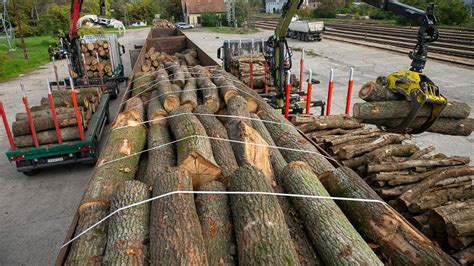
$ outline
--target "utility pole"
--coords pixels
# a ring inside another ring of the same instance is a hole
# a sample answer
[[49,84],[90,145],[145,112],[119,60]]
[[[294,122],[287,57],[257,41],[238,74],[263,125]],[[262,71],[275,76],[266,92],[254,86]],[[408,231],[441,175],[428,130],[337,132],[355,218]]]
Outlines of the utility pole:
[[28,56],[25,43],[24,40],[24,35],[21,26],[21,20],[19,15],[18,12],[15,0],[12,0],[12,5],[16,22],[18,30],[20,37],[21,46],[23,50],[24,56],[25,59],[28,60]]

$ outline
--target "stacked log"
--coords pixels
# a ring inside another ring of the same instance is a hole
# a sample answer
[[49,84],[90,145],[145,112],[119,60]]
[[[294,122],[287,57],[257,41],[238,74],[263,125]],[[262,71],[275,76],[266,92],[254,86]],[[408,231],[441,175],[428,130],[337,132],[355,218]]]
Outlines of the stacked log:
[[99,78],[101,74],[104,76],[112,77],[114,71],[110,55],[111,53],[111,45],[108,40],[99,39],[94,42],[84,43],[81,44],[81,52],[84,56],[84,66],[86,71],[85,75],[89,78]]
[[[405,100],[405,98],[395,93],[387,87],[383,77],[379,77],[376,83],[370,82],[364,85],[359,92],[359,97],[367,102],[354,104],[353,111],[354,117],[361,120],[365,123],[372,124],[389,128],[393,128],[399,125],[409,113],[411,109],[411,103]],[[439,117],[426,131],[431,132],[449,135],[469,136],[474,129],[474,119],[468,118],[472,109],[468,104],[460,102],[449,101],[446,107],[444,108]],[[432,108],[426,104],[419,111],[415,119],[410,126],[412,128],[420,127],[430,117]]]
[[172,23],[165,19],[158,19],[160,20],[153,21],[153,23],[152,28],[157,29],[167,29],[165,28],[173,29],[177,27]]
[[[52,93],[58,124],[60,128],[62,140],[67,141],[76,140],[80,138],[77,120],[69,90],[54,90]],[[43,97],[40,102],[41,106],[33,106],[30,108],[32,119],[37,135],[39,145],[44,145],[58,142],[52,112],[48,97]],[[86,130],[93,113],[95,113],[101,97],[102,93],[101,89],[96,87],[77,89],[76,97],[82,126]],[[34,146],[34,141],[31,132],[29,121],[26,113],[17,113],[15,116],[15,120],[12,124],[13,141],[18,148]]]
[[265,85],[265,59],[262,53],[254,56],[246,55],[232,57],[232,59],[230,62],[230,73],[239,78],[245,85],[249,86],[250,82],[250,64],[252,61],[252,68],[254,89],[263,89]]

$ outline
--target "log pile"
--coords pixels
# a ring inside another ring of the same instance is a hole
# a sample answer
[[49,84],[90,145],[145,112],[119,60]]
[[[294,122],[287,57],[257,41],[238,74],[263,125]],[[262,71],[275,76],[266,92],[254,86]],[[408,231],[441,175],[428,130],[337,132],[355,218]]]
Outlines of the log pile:
[[[52,94],[55,106],[59,126],[61,130],[61,136],[63,141],[70,141],[80,139],[78,125],[69,90],[53,90]],[[40,102],[40,106],[31,106],[30,109],[33,122],[36,132],[39,144],[42,145],[57,143],[58,141],[49,101],[48,97],[43,97]],[[85,131],[92,116],[96,111],[98,105],[99,105],[102,94],[102,90],[96,87],[78,89],[76,96],[82,125]],[[13,140],[16,146],[20,148],[34,146],[34,141],[32,136],[27,114],[22,112],[15,115],[15,120],[12,125]]]
[[101,71],[103,76],[111,77],[114,71],[112,63],[110,53],[111,45],[108,40],[101,40],[99,39],[94,42],[84,43],[81,44],[81,52],[84,56],[84,66],[86,71],[85,75],[89,78],[99,78]]
[[[192,49],[187,49],[180,53],[175,53],[174,55],[170,55],[164,52],[156,51],[154,47],[150,47],[145,54],[145,59],[141,65],[141,71],[146,73],[149,72],[153,72],[159,69],[163,69],[164,68],[168,69],[169,66],[164,65],[172,63],[176,65],[194,66],[198,65],[198,55],[196,49],[190,48]],[[183,71],[179,71],[180,74]]]
[[[117,119],[106,147],[80,205],[77,234],[106,215],[109,210],[114,210],[133,199],[142,200],[150,196],[143,190],[144,184],[154,197],[169,195],[145,205],[134,206],[122,215],[103,223],[72,243],[66,261],[66,265],[89,264],[122,264],[133,260],[135,264],[221,265],[250,264],[275,265],[340,265],[344,264],[379,265],[385,264],[405,265],[409,259],[429,256],[431,262],[455,264],[454,260],[429,240],[417,235],[418,230],[406,228],[407,239],[412,247],[407,255],[405,246],[388,244],[383,234],[386,225],[389,230],[390,222],[379,226],[377,221],[365,220],[366,224],[377,224],[362,231],[361,226],[331,199],[289,198],[255,194],[168,194],[176,191],[208,193],[223,191],[242,192],[281,192],[326,197],[332,195],[318,179],[326,173],[338,171],[323,154],[294,127],[260,98],[256,93],[221,71],[198,66],[186,66],[180,62],[180,68],[188,67],[184,79],[176,75],[176,66],[157,70],[157,80],[162,84],[153,89],[147,107],[128,104]],[[184,88],[195,88],[197,106],[182,103]],[[354,123],[347,130],[362,130],[361,125]],[[147,145],[148,160],[139,155]],[[390,214],[394,219],[404,219],[393,210]],[[150,123],[140,123],[143,113]],[[235,88],[245,91],[245,98]],[[120,229],[121,223],[129,229]],[[164,97],[165,93],[176,98]],[[376,233],[377,237],[366,238]]]
[[172,23],[165,19],[158,19],[160,20],[153,21],[153,23],[152,28],[157,29],[161,29],[165,28],[174,29],[176,27],[175,24]]
[[239,78],[245,85],[249,86],[250,80],[250,62],[252,62],[253,76],[254,89],[263,89],[265,85],[265,59],[263,54],[259,54],[252,57],[249,55],[245,55],[232,57],[230,64],[230,73]]
[[[326,177],[327,181],[323,182],[331,193],[333,189],[338,193],[342,193],[337,185],[337,179],[347,175],[352,176],[356,171],[375,192],[364,198],[380,198],[384,200],[406,217],[409,221],[428,237],[438,242],[441,247],[450,253],[460,261],[473,262],[472,256],[468,258],[471,253],[467,251],[474,242],[474,218],[472,209],[474,202],[474,167],[469,166],[470,158],[458,156],[447,156],[443,154],[432,154],[435,149],[432,145],[422,149],[413,144],[407,143],[409,139],[408,135],[390,133],[383,132],[376,128],[366,127],[353,118],[344,116],[316,117],[301,115],[292,118],[292,122],[318,145],[345,167],[349,169]],[[356,186],[367,186],[360,181]],[[348,196],[353,195],[348,193],[336,196]],[[447,109],[451,114],[453,109]]]
[[[359,97],[367,102],[354,104],[353,111],[354,117],[361,120],[365,123],[391,128],[398,126],[408,114],[411,108],[411,103],[405,100],[403,96],[396,94],[387,88],[383,81],[384,77],[379,77],[376,82],[370,82],[363,85],[359,92]],[[442,134],[450,135],[469,136],[474,129],[474,119],[469,117],[471,110],[469,105],[461,102],[449,101],[447,105],[441,113],[440,117],[435,121],[427,131]],[[425,104],[420,110],[411,127],[420,127],[427,119],[431,113],[431,108]]]

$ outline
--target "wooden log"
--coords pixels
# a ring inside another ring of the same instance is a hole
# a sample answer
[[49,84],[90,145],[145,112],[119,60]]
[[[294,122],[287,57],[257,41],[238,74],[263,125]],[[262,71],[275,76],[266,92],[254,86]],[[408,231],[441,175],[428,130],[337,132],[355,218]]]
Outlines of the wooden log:
[[[234,236],[229,199],[227,195],[219,194],[198,194],[195,199],[197,212],[201,225],[204,243],[207,250],[208,260],[209,265],[236,265],[236,261],[234,257],[236,254],[236,246]],[[218,181],[212,181],[199,187],[199,191],[207,191],[211,192],[216,191],[226,191],[226,185]]]
[[440,181],[435,184],[437,186],[445,186],[455,184],[462,183],[474,180],[474,176],[462,176],[460,177],[448,178]]
[[186,83],[181,93],[181,105],[185,107],[189,110],[191,113],[198,104],[197,97],[197,89],[196,91],[197,86],[196,81],[189,72],[186,66],[181,66],[182,71],[184,72]]
[[134,77],[132,83],[132,97],[142,94],[143,92],[152,90],[155,86],[155,76],[152,74],[143,72],[139,72],[134,75]]
[[[90,94],[100,98],[102,95],[103,94],[100,88],[96,87],[89,87],[85,88],[81,88],[77,89],[77,95]],[[51,92],[53,97],[70,97],[70,90],[52,90]]]
[[[318,251],[324,263],[328,265],[356,264],[379,265],[383,265],[381,262],[338,207],[333,200],[320,200],[300,198],[292,198],[291,201],[301,216],[306,229]],[[320,196],[329,196],[329,194],[312,171],[308,164],[300,161],[293,161],[288,164],[285,169],[283,175],[283,183],[285,188],[289,193],[298,194]]]
[[406,185],[403,185],[391,188],[385,188],[375,189],[378,194],[383,198],[394,198],[398,197],[407,191],[415,186],[414,184],[410,184]]
[[[195,206],[193,194],[176,194],[152,201],[150,221],[150,265],[208,265],[207,256],[200,223]],[[176,191],[193,191],[192,179],[189,173],[184,169],[167,167],[160,174],[153,189],[153,197]]]
[[385,133],[379,132],[373,132],[368,134],[360,135],[345,135],[338,137],[332,138],[323,142],[329,147],[338,145],[343,144],[351,144],[350,142],[354,141],[355,140],[368,139],[376,137],[379,137]]
[[217,164],[213,155],[213,151],[210,141],[207,137],[206,130],[195,115],[189,113],[184,107],[179,107],[170,113],[171,118],[169,119],[170,127],[176,140],[180,140],[177,144],[177,161],[178,167],[188,170],[193,180],[193,187],[198,187],[206,183],[217,179],[221,173],[221,169]]
[[215,70],[214,73],[218,73],[226,78],[232,82],[238,91],[240,95],[240,96],[244,97],[247,102],[248,106],[249,112],[253,113],[257,113],[259,107],[265,105],[257,93],[244,84],[234,76],[231,74],[223,70]]
[[180,107],[180,98],[176,96],[172,88],[172,85],[169,80],[166,72],[164,69],[160,69],[157,71],[157,75],[156,79],[158,83],[157,84],[157,89],[159,94],[159,98],[163,106],[167,112],[169,112],[176,108]]
[[421,195],[425,191],[432,187],[438,182],[447,178],[449,178],[467,175],[474,175],[474,167],[464,166],[455,166],[453,167],[445,167],[437,169],[434,173],[417,184],[412,188],[400,196],[399,201],[403,206],[409,207],[411,204],[411,202]]
[[237,89],[230,80],[226,79],[223,75],[220,74],[220,71],[214,71],[213,74],[213,81],[217,86],[221,96],[224,100],[225,103],[228,104],[229,99],[234,96],[239,95],[239,94]]
[[407,161],[396,163],[373,164],[369,163],[367,166],[367,170],[369,173],[376,172],[383,172],[398,171],[406,169],[409,169],[417,167],[424,167],[445,166],[449,166],[467,164],[471,161],[469,157],[453,156],[448,159],[432,160],[417,160]]
[[[145,203],[121,211],[110,218],[108,228],[107,241],[107,245],[103,261],[104,265],[129,265],[133,264],[138,265],[145,265],[148,260],[149,228],[150,203]],[[132,180],[122,183],[117,189],[112,199],[110,209],[111,212],[123,207],[148,199],[151,195],[147,185],[139,181]]]
[[[397,212],[387,204],[357,201],[348,201],[342,200],[336,202],[352,224],[364,238],[367,242],[372,243],[377,246],[383,257],[387,259],[387,263],[394,265],[456,265],[452,258],[444,252],[433,242],[416,229],[409,223]],[[382,200],[355,172],[346,167],[341,167],[331,172],[318,177],[331,196],[350,198],[359,198],[377,200]]]
[[[37,137],[39,145],[44,145],[53,143],[57,143],[58,141],[55,130],[48,130],[46,131],[37,132]],[[80,138],[79,131],[77,127],[66,127],[60,129],[61,135],[63,141],[67,141],[76,140]],[[33,139],[32,135],[23,135],[19,136],[14,136],[13,139],[15,146],[19,148],[26,147],[30,147],[35,145]]]
[[[355,103],[353,107],[353,114],[355,118],[365,120],[382,119],[405,118],[411,109],[411,103],[407,101],[386,101],[382,102],[377,102]],[[440,115],[440,117],[462,119],[468,117],[471,111],[470,106],[465,103],[457,102],[449,102]],[[417,114],[417,117],[429,117],[431,114],[431,107],[425,104]]]
[[145,120],[145,110],[143,102],[141,98],[137,97],[133,98],[131,98],[126,101],[125,108],[127,111],[129,115],[133,116],[133,117],[137,122],[141,122]]
[[175,84],[179,86],[182,89],[184,86],[186,82],[185,79],[185,74],[182,70],[181,66],[178,64],[177,64],[170,62],[166,62],[165,65],[165,67],[170,74],[170,81]]
[[[73,103],[71,97],[57,97],[53,99],[55,107],[73,107]],[[88,107],[88,103],[93,102],[94,98],[95,97],[91,94],[83,94],[77,96],[77,102],[78,106],[86,107],[87,108]],[[41,97],[40,103],[41,105],[49,107],[50,105],[49,100],[47,97],[43,97],[42,99]]]
[[409,156],[415,153],[418,149],[416,145],[412,144],[391,144],[393,145],[388,145],[384,147],[379,148],[371,152],[364,154],[361,156],[342,161],[342,164],[350,168],[355,168],[360,166],[366,164],[371,161],[381,160],[385,158],[390,156],[405,157]]
[[299,128],[302,132],[306,133],[318,130],[331,129],[336,128],[345,129],[349,129],[360,128],[364,126],[354,118],[343,115],[334,115],[332,116],[325,116],[319,117],[309,123],[300,126]]
[[474,218],[474,200],[469,200],[467,201],[453,204],[439,207],[433,209],[429,216],[429,223],[435,233],[435,238],[445,245],[447,244],[452,248],[458,250],[463,249],[474,242],[474,226],[472,222]]
[[463,201],[467,199],[474,198],[474,189],[472,186],[472,182],[469,180],[468,182],[457,184],[455,184],[439,188],[439,187],[432,188],[424,192],[411,203],[409,207],[409,211],[416,212],[425,211],[441,206],[450,202]]
[[[239,264],[246,265],[252,264],[261,265],[294,265],[298,263],[297,256],[292,243],[288,229],[286,225],[282,211],[275,196],[253,195],[231,195],[230,200],[238,250],[238,258]],[[253,166],[247,165],[236,170],[231,178],[230,191],[248,191],[271,192],[272,190],[266,181],[262,172]]]
[[[55,129],[55,125],[52,116],[49,117],[45,116],[40,116],[32,118],[35,128],[36,132],[48,130]],[[12,132],[14,136],[28,135],[31,134],[31,131],[28,120],[22,120],[20,121],[14,121],[12,124]],[[60,128],[70,127],[77,126],[77,122],[75,114],[63,114],[57,115],[57,120]],[[83,120],[82,115],[80,120]]]
[[359,91],[358,96],[363,100],[367,102],[388,101],[399,101],[404,100],[404,96],[400,94],[395,93],[387,88],[385,84],[380,84],[383,82],[379,82],[375,83],[373,82],[369,82],[364,84]]
[[149,128],[148,135],[148,148],[151,149],[148,153],[149,159],[146,169],[146,176],[143,181],[151,187],[153,187],[158,177],[160,172],[167,167],[176,166],[176,158],[175,149],[176,145],[171,143],[172,139],[170,130],[166,122],[164,123],[152,123]]
[[218,90],[215,84],[210,79],[211,75],[208,70],[201,66],[194,66],[191,71],[196,80],[197,85],[200,90],[202,94],[203,100],[203,104],[207,107],[214,113],[218,111],[220,107],[220,102],[219,97]]
[[179,99],[181,98],[181,94],[182,90],[177,84],[171,84],[171,88],[174,93],[174,95],[176,95]]
[[227,102],[227,110],[230,116],[234,116],[236,117],[228,118],[229,122],[234,121],[241,121],[245,123],[250,126],[251,126],[252,123],[250,119],[250,113],[248,108],[247,101],[242,97],[238,95],[231,97]]
[[[32,118],[43,117],[52,117],[52,112],[48,105],[48,107],[41,106],[42,110],[35,111],[31,111],[31,114]],[[58,107],[57,106],[56,111],[57,115],[60,115],[75,114],[74,108]],[[15,120],[18,121],[23,121],[28,119],[28,117],[26,113],[19,113],[15,114]],[[85,112],[83,107],[79,107],[79,111],[81,114]]]
[[[257,115],[264,121],[272,121],[270,122],[265,122],[265,125],[272,138],[277,146],[282,147],[287,149],[280,149],[280,151],[288,162],[297,161],[303,161],[309,164],[316,174],[320,174],[335,169],[326,158],[326,156],[322,155],[315,146],[314,146],[307,140],[282,116],[270,111],[262,110]],[[272,122],[278,122],[276,123],[271,123]]]
[[456,253],[452,255],[462,266],[466,266],[471,265],[474,263],[474,245]]
[[155,49],[152,45],[152,48],[151,46],[145,54],[145,58],[147,59],[150,58],[150,57],[153,53],[154,55]]
[[383,136],[368,144],[354,145],[349,145],[342,147],[339,151],[338,156],[343,159],[350,159],[359,155],[372,151],[390,144],[400,144],[404,140],[408,138],[408,136],[399,134],[387,134]]
[[434,146],[429,146],[414,153],[409,157],[406,160],[406,161],[419,159],[423,156],[427,154],[432,152],[435,148]]
[[[151,94],[150,101],[149,99],[147,110],[147,120],[150,121],[150,125],[151,124],[167,124],[167,120],[165,119],[164,119],[168,114],[166,110],[164,108],[159,99],[159,92],[155,90]],[[151,121],[152,120],[157,120],[155,121]]]
[[190,66],[194,66],[199,65],[199,61],[197,57],[197,52],[196,54],[192,53],[183,53],[184,59],[185,57],[186,65]]
[[[210,139],[211,147],[212,145],[213,154],[217,164],[221,167],[222,171],[219,180],[228,186],[230,177],[235,170],[239,167],[237,162],[230,142],[222,140],[214,139]],[[210,137],[222,139],[229,139],[226,129],[222,124],[216,117],[212,116],[212,112],[204,105],[200,105],[195,108],[194,112],[201,123],[205,129],[207,135]]]
[[[426,130],[429,132],[438,133],[447,135],[464,136],[469,136],[474,129],[474,119],[470,118],[462,119],[439,118]],[[403,121],[400,119],[378,119],[376,120],[363,120],[364,123],[371,124],[388,127],[394,127],[400,124]],[[422,125],[426,120],[426,118],[416,118],[410,127],[418,127]]]

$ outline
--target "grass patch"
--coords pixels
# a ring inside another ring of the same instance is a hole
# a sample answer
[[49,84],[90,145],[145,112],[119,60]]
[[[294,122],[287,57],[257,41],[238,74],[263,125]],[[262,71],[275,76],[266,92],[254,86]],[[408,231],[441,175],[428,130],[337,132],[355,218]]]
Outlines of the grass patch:
[[201,29],[204,29],[212,32],[228,34],[250,34],[254,33],[261,32],[261,30],[253,28],[247,28],[239,27],[241,28],[223,27],[201,27]]
[[25,43],[29,60],[24,59],[23,51],[20,47],[20,39],[15,40],[17,49],[14,51],[8,51],[5,39],[0,41],[0,81],[8,79],[33,70],[39,66],[49,62],[48,45],[57,45],[56,40],[49,36],[38,36],[36,37],[29,37],[25,38]]
[[[312,56],[312,57],[321,56],[321,55],[317,53],[312,49],[305,49],[305,55]],[[301,52],[302,50],[302,48],[298,47],[290,47],[293,52]]]

